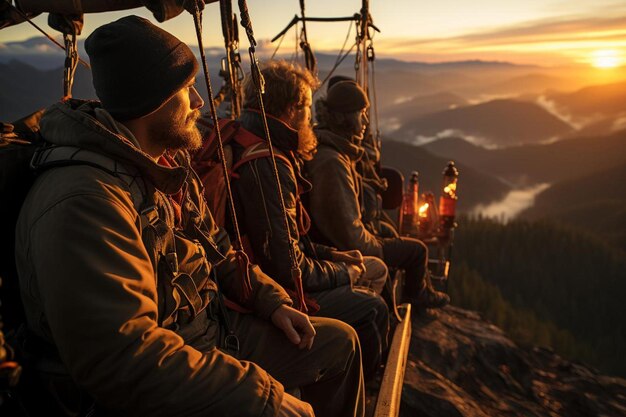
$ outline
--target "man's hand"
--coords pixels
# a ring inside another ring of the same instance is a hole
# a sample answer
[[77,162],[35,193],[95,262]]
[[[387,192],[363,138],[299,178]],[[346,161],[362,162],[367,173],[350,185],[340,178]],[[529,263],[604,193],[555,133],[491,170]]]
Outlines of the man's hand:
[[271,316],[272,323],[284,332],[287,338],[301,349],[305,348],[310,349],[313,343],[314,337],[316,333],[307,315],[304,314],[286,305],[282,305],[274,311],[274,312]]
[[337,262],[345,262],[346,264],[361,265],[363,264],[363,256],[359,250],[341,251],[336,250],[331,252],[331,257],[332,261]]
[[361,274],[365,273],[366,268],[365,267],[362,254],[359,250],[352,250],[348,251],[333,251],[331,254],[333,262],[344,262],[349,266],[353,265],[359,269]]
[[278,413],[278,417],[314,417],[314,413],[311,405],[296,398],[288,393],[284,393],[283,399]]
[[361,252],[358,250],[353,250],[349,251],[333,251],[331,255],[332,255],[332,260],[336,262],[343,262],[346,264],[351,283],[353,285],[365,274],[366,270]]
[[347,264],[347,269],[349,276],[350,282],[352,286],[356,285],[357,281],[362,277],[364,271],[358,267],[359,266]]

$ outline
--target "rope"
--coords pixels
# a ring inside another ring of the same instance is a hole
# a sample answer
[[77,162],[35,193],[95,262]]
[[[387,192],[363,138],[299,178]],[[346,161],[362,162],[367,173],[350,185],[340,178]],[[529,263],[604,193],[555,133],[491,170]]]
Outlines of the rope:
[[341,58],[342,59],[338,59],[333,67],[326,77],[325,77],[317,91],[319,92],[326,83],[330,78],[336,70],[338,67],[345,59],[350,54],[357,44],[356,41],[352,46]]
[[300,33],[300,47],[303,51],[305,60],[305,64],[307,69],[314,74],[317,74],[317,62],[315,56],[312,51],[312,49],[308,41],[308,38],[306,25],[305,6],[305,0],[300,0],[300,4],[302,25],[302,29]]
[[299,0],[300,7],[301,11],[302,25],[301,38],[302,36],[304,43],[308,43],[307,33],[306,26],[305,5],[305,1],[303,0]]
[[375,56],[373,46],[373,36],[370,39],[370,45],[367,49],[372,51],[370,56],[368,53],[368,60],[371,64],[372,71],[371,72],[372,89],[373,97],[374,121],[376,127],[375,134],[375,138],[374,145],[378,148],[379,152],[381,149],[381,145],[379,123],[378,103],[377,98],[376,78],[375,65]]
[[[223,142],[221,136],[220,128],[215,104],[212,98],[213,94],[206,57],[203,45],[202,30],[202,14],[196,0],[194,0],[193,13],[192,13],[194,21],[205,79],[209,101],[211,117],[213,121],[218,145],[217,148],[226,188],[233,229],[236,238],[235,247],[239,263],[247,262],[247,257],[244,251],[242,242],[232,194],[228,169],[224,152]],[[245,270],[241,271],[244,275],[243,286],[243,298],[245,299],[252,294],[252,289],[249,278],[249,271],[246,264]]]
[[[50,35],[47,33],[31,20],[29,16],[12,4],[10,0],[4,0],[11,8],[19,14],[22,18],[45,36],[49,40],[64,51],[66,50],[65,46],[64,46],[57,41]],[[80,58],[78,58],[78,62],[80,62],[85,68],[91,69],[90,65],[86,62]]]
[[282,44],[287,32],[285,32],[282,36],[281,34],[280,40],[272,55],[271,56],[270,60],[273,60],[275,56],[280,48]]
[[76,33],[70,34],[63,34],[65,45],[66,57],[64,65],[64,100],[72,97],[72,90],[76,68],[78,63],[78,54],[76,38]]
[[231,119],[239,118],[241,105],[240,100],[240,86],[238,61],[240,60],[238,50],[238,34],[236,28],[236,19],[233,14],[231,0],[220,0],[220,10],[222,26],[222,30],[224,39],[226,54],[226,69],[227,74],[221,74],[230,88],[231,115]]
[[353,44],[349,51],[345,55],[344,52],[345,48],[351,32],[354,21],[350,21],[347,33],[342,46],[339,53],[338,52],[337,58],[333,66],[327,75],[323,80],[320,85],[320,87],[316,90],[315,95],[322,90],[322,88],[328,80],[334,73],[337,68],[350,53],[356,44]]
[[272,167],[279,196],[279,200],[283,216],[284,227],[288,234],[288,253],[290,258],[292,278],[295,286],[298,306],[301,311],[307,313],[307,308],[304,299],[304,294],[302,282],[302,273],[297,263],[294,249],[291,243],[291,233],[287,216],[285,203],[277,167],[275,154],[271,139],[267,120],[267,116],[263,102],[264,86],[264,79],[259,67],[259,62],[256,56],[255,49],[256,43],[248,10],[246,0],[238,0],[241,17],[241,23],[245,29],[250,43],[249,52],[251,67],[251,74],[256,88],[260,111],[262,116],[264,132],[268,145],[271,158]]

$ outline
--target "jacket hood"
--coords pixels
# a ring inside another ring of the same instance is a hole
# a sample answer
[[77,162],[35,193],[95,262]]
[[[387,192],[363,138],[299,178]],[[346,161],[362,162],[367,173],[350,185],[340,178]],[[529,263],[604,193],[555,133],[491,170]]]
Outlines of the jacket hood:
[[[293,129],[277,118],[268,114],[267,119],[269,129],[271,136],[272,145],[284,152],[296,152],[298,148],[298,131]],[[248,109],[242,112],[240,119],[241,125],[247,130],[259,137],[266,140],[262,116],[260,112]]]
[[353,161],[357,161],[361,159],[364,153],[364,149],[360,146],[353,143],[351,139],[337,134],[324,127],[316,127],[314,131],[320,145],[329,146],[346,155]]
[[64,146],[72,146],[102,154],[122,163],[130,165],[138,169],[140,173],[158,189],[167,194],[174,194],[180,190],[189,172],[189,166],[186,158],[177,158],[183,165],[171,168],[159,165],[148,155],[123,136],[112,131],[96,119],[95,110],[102,107],[99,102],[72,99],[67,101],[54,104],[46,110],[41,120],[41,134],[46,141],[55,145]]

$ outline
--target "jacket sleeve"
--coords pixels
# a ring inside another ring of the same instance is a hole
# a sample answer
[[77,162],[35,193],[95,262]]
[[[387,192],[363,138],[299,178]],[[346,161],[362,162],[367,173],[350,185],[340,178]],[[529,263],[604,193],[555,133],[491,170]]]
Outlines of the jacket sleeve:
[[331,242],[341,250],[359,249],[364,255],[382,257],[382,247],[377,238],[366,229],[361,219],[360,208],[354,180],[348,165],[349,162],[336,157],[319,159],[312,170],[310,164],[308,174],[313,184],[313,188],[310,195],[310,208],[312,220],[319,231]]
[[[49,330],[60,355],[72,378],[103,406],[123,415],[184,416],[231,415],[234,409],[242,416],[275,416],[283,395],[283,387],[261,368],[250,362],[240,361],[215,349],[205,352],[199,351],[186,344],[180,336],[158,325],[157,294],[154,271],[137,226],[138,219],[129,194],[122,191],[121,187],[108,185],[103,181],[92,182],[84,193],[68,195],[32,218],[25,233],[30,243],[26,262],[33,264],[34,285],[24,290],[40,298],[43,314],[41,320]],[[61,182],[49,181],[47,187],[57,187]],[[64,169],[94,169],[85,167],[69,167]]]
[[[272,313],[279,307],[284,304],[291,306],[293,303],[289,296],[282,287],[260,269],[257,265],[253,265],[250,269],[249,277],[252,288],[252,297],[245,306],[251,309],[259,316],[267,320],[270,319]],[[241,300],[242,291],[241,284],[241,272],[228,236],[223,230],[219,230],[222,232],[217,235],[217,241],[222,253],[226,253],[226,260],[219,264],[217,268],[217,275],[219,282],[220,288],[226,296],[234,300]]]
[[296,214],[297,208],[296,196],[297,192],[295,174],[287,163],[277,158],[276,162],[286,209],[289,231],[285,226],[272,166],[270,158],[259,158],[245,164],[238,169],[239,177],[235,182],[235,188],[238,195],[238,211],[245,226],[245,231],[250,241],[255,258],[264,270],[286,288],[293,289],[294,287],[291,276],[291,264],[288,252],[288,244],[292,247],[297,262],[301,270],[304,290],[312,292],[334,288],[351,283],[345,264],[313,259],[303,253],[298,243],[300,238],[297,226]]
[[326,245],[311,241],[311,246],[315,254],[318,259],[327,260],[332,260],[332,253],[337,250],[337,248],[328,246]]

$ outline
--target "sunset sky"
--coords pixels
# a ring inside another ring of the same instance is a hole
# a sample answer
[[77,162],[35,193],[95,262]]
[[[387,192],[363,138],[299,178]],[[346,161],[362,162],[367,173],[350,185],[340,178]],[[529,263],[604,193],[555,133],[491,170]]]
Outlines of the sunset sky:
[[[626,1],[606,0],[476,0],[472,1],[450,0],[427,1],[411,0],[370,0],[374,22],[382,31],[375,38],[376,55],[431,62],[472,59],[509,61],[523,64],[554,65],[585,64],[601,68],[626,65]],[[278,33],[299,10],[299,2],[295,0],[248,0],[257,39],[266,40]],[[341,47],[349,27],[349,23],[316,24],[312,23],[308,26],[310,43],[316,51],[336,51]],[[309,17],[348,16],[360,10],[360,1],[308,0],[306,12]],[[205,30],[208,46],[222,45],[217,3],[206,6]],[[189,43],[196,43],[191,18],[187,13],[163,24],[165,28]],[[25,23],[0,31],[0,42],[20,41],[38,35],[35,29]],[[129,13],[120,12],[86,16],[83,37],[102,24]],[[295,33],[293,29],[287,34],[280,51],[287,52],[295,48]],[[46,17],[40,16],[35,21],[46,27]],[[149,16],[149,12],[137,8],[133,13]],[[242,38],[242,49],[247,47],[247,41]],[[354,37],[353,30],[348,46]]]

